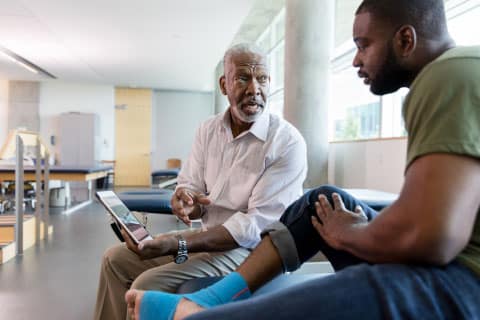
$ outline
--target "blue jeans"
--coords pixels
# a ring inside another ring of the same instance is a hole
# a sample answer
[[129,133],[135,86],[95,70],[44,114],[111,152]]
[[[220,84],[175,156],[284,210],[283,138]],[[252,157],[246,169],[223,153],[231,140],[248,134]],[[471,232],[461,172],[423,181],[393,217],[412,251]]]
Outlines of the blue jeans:
[[386,264],[380,265],[361,264],[346,268],[330,276],[322,277],[287,289],[210,309],[187,318],[191,320],[224,319],[232,320],[251,319],[261,320],[320,319],[324,320],[333,319],[339,320],[346,319],[417,319],[428,320],[449,319],[454,320],[467,319],[471,320],[480,319],[480,280],[466,268],[454,262],[443,268]]
[[465,267],[455,261],[443,267],[422,266],[393,264],[383,264],[371,265],[346,252],[335,250],[327,245],[311,225],[310,216],[315,214],[314,203],[317,199],[319,193],[325,194],[331,203],[331,195],[334,191],[340,194],[347,209],[352,210],[359,204],[371,221],[378,213],[352,197],[340,189],[330,186],[322,186],[307,193],[288,208],[280,220],[287,228],[295,242],[299,261],[303,263],[320,250],[325,254],[337,272],[333,275],[324,277],[270,294],[260,296],[247,300],[210,309],[188,318],[192,320],[215,319],[318,319],[480,319],[480,278]]
[[[288,207],[280,219],[280,222],[287,228],[294,240],[299,260],[299,264],[306,262],[319,251],[325,255],[337,272],[345,267],[360,263],[364,261],[347,252],[333,249],[322,239],[311,223],[311,216],[316,216],[316,212],[314,204],[318,199],[318,194],[324,194],[333,206],[332,193],[338,193],[341,197],[346,209],[354,212],[355,206],[361,206],[369,221],[374,219],[379,213],[341,189],[330,185],[325,185],[309,191]],[[288,269],[287,267],[287,271],[295,271]]]

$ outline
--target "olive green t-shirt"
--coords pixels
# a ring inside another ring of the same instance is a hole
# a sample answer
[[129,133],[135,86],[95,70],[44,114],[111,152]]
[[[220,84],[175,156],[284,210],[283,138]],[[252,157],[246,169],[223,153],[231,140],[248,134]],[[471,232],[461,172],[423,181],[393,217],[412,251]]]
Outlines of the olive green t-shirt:
[[[407,153],[407,167],[418,157],[431,153],[448,153],[469,156],[480,160],[480,46],[476,47],[460,47],[449,50],[428,65],[424,67],[411,86],[403,108],[403,114],[407,131],[409,135]],[[480,207],[476,217],[472,235],[467,246],[457,257],[458,261],[473,270],[476,274],[480,275]]]

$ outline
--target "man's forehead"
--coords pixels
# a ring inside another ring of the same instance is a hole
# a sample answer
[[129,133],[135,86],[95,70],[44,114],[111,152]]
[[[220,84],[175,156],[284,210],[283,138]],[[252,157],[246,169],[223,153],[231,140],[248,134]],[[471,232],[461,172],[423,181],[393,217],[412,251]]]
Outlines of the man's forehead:
[[267,68],[267,67],[266,63],[258,62],[238,62],[240,63],[236,63],[237,67],[242,68],[242,67],[247,68],[253,68],[251,67],[260,68]]
[[388,33],[387,31],[388,27],[384,22],[377,18],[371,13],[367,11],[358,13],[355,17],[353,27],[353,40],[356,41],[361,39],[375,37],[379,35],[384,35]]
[[238,65],[241,64],[265,64],[266,60],[266,56],[255,52],[245,51],[243,52],[238,52],[230,56],[230,60],[234,63]]
[[370,13],[368,12],[362,12],[355,15],[353,27],[353,32],[354,36],[357,34],[365,34],[368,30],[369,29],[372,22],[371,20],[372,18]]

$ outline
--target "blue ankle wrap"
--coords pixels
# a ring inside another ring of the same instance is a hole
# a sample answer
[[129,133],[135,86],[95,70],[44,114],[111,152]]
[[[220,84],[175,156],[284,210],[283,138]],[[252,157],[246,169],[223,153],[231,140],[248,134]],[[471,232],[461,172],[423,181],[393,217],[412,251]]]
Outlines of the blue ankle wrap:
[[245,281],[239,273],[233,272],[221,280],[206,288],[194,293],[184,295],[185,298],[194,302],[200,306],[206,308],[248,298],[251,294]]
[[233,272],[221,280],[207,288],[191,294],[179,295],[155,291],[146,291],[142,299],[140,307],[140,318],[143,320],[172,320],[174,316],[179,301],[183,298],[187,299],[195,303],[204,308],[206,308],[248,298],[251,294],[245,281],[241,275],[236,272]]
[[143,296],[141,301],[140,308],[140,319],[145,320],[172,320],[174,316],[176,308],[179,302],[182,298],[182,295],[171,294],[158,291],[146,291]]

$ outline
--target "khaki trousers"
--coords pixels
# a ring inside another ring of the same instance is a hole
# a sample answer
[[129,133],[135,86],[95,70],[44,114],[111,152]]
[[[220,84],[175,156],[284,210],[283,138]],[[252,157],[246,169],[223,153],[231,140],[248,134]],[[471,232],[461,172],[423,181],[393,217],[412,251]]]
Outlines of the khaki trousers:
[[122,320],[127,318],[126,304],[124,298],[126,291],[131,288],[146,290],[156,290],[175,293],[180,285],[191,279],[210,276],[223,276],[235,270],[251,252],[247,249],[240,248],[225,252],[199,253],[190,254],[188,260],[182,264],[174,264],[172,255],[143,261],[123,244],[108,249],[103,256],[96,302],[94,320]]

